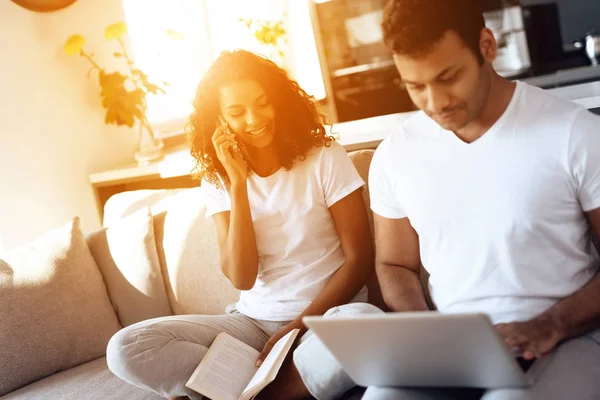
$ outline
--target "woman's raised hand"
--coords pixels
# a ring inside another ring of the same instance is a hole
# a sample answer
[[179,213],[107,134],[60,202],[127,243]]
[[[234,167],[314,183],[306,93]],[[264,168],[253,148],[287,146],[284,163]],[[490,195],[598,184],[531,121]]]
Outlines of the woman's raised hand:
[[248,175],[248,167],[241,155],[241,153],[238,149],[238,144],[234,134],[229,130],[227,124],[223,123],[217,127],[212,137],[212,142],[219,160],[224,167],[228,175],[231,185],[234,185],[244,183]]

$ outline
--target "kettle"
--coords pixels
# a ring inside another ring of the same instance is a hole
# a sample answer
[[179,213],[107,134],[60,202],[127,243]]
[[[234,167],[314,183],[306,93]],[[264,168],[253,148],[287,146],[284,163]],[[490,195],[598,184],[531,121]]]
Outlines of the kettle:
[[598,59],[600,56],[600,34],[595,32],[591,32],[586,35],[584,39],[581,40],[574,43],[574,46],[579,49],[585,48],[586,53],[590,60],[595,67],[599,63]]

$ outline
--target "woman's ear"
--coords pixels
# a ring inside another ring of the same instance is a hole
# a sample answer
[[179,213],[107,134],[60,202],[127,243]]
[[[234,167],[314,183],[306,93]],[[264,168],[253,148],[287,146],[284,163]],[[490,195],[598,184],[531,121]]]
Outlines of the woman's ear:
[[494,36],[492,31],[487,28],[483,28],[481,31],[479,44],[481,53],[485,61],[491,64],[494,62],[497,56],[497,44]]

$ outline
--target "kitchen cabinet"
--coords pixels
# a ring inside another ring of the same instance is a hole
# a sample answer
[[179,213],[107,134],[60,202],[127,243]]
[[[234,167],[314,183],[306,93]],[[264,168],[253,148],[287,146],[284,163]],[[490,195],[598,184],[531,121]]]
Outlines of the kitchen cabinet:
[[334,123],[414,110],[415,108],[404,87],[388,50],[384,44],[380,27],[386,0],[331,0],[324,2],[309,1],[311,5],[311,18],[326,90],[327,111],[329,122]]

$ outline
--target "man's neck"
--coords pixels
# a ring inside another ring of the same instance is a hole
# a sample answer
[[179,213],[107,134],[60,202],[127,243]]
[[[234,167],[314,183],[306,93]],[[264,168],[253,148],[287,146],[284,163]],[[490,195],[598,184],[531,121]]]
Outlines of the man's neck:
[[489,83],[490,87],[481,109],[477,117],[464,127],[454,132],[460,139],[467,143],[471,143],[475,141],[485,134],[498,120],[504,113],[510,104],[516,88],[516,83],[510,81],[500,76],[496,72],[492,71]]

